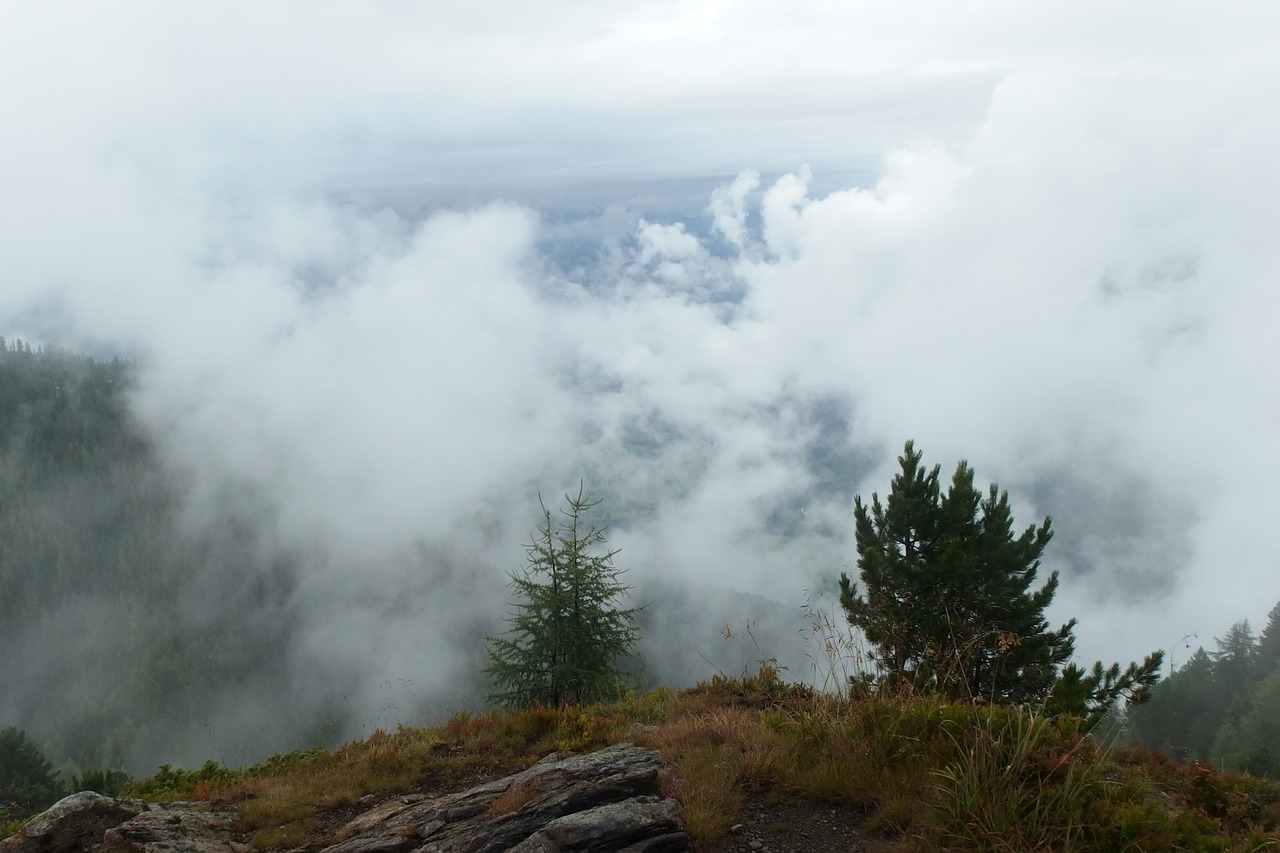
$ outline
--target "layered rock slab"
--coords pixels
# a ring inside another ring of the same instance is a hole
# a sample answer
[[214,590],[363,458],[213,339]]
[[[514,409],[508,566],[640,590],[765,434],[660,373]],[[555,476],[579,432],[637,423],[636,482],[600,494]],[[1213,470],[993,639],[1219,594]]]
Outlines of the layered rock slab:
[[454,794],[430,798],[418,796],[393,799],[351,821],[337,833],[338,842],[324,849],[323,853],[494,853],[505,851],[524,853],[581,853],[615,851],[630,853],[680,853],[690,848],[676,801],[658,797],[658,753],[628,744],[621,744],[584,755],[552,754],[522,772]]

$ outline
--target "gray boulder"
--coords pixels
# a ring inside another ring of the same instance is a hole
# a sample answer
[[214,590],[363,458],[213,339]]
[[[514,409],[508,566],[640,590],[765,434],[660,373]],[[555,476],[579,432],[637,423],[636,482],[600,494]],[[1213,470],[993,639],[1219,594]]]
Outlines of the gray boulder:
[[99,850],[126,853],[240,853],[250,850],[249,846],[232,841],[238,818],[231,812],[208,811],[190,803],[167,803],[156,806],[104,832]]
[[148,807],[140,801],[115,799],[92,792],[82,792],[66,797],[32,819],[16,834],[0,842],[0,853],[79,853],[100,841],[106,831],[145,811]]

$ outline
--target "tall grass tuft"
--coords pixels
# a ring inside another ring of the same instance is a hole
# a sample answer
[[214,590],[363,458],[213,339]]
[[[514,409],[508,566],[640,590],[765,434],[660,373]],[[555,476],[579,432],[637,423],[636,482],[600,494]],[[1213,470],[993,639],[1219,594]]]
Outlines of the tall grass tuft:
[[1094,801],[1101,795],[1105,781],[1101,751],[1080,733],[1074,719],[1046,717],[1028,710],[1013,708],[978,714],[965,725],[949,719],[942,727],[953,749],[953,756],[932,773],[936,780],[936,800],[932,821],[934,833],[969,850],[1011,853],[1046,850],[1080,850]]

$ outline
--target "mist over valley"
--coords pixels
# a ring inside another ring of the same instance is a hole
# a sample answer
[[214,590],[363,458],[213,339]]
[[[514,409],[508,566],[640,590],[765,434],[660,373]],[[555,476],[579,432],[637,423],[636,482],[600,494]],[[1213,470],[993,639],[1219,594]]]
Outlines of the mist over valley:
[[1275,12],[1252,7],[1058,5],[1040,14],[1006,2],[921,19],[881,3],[784,15],[760,4],[553,4],[541,13],[509,4],[446,13],[413,4],[231,6],[178,13],[146,1],[115,10],[23,9],[0,34],[0,258],[0,726],[17,725],[76,768],[237,763],[485,706],[484,637],[502,629],[539,505],[584,485],[644,611],[636,678],[677,687],[774,659],[796,681],[824,678],[813,612],[836,614],[835,580],[855,568],[853,498],[885,492],[907,438],[947,472],[961,459],[1009,492],[1020,528],[1051,515],[1056,533],[1041,570],[1062,574],[1052,619],[1079,618],[1077,656],[1088,664],[1176,649],[1175,664],[1242,617],[1259,626],[1280,594],[1276,547],[1266,537],[1280,473],[1277,247]]

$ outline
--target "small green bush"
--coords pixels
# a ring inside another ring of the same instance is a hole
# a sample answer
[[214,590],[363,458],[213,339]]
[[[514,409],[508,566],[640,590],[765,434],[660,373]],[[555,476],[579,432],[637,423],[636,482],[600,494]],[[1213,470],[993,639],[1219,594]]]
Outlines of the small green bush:
[[197,787],[203,783],[229,782],[237,772],[223,767],[217,761],[209,760],[199,770],[186,770],[166,764],[160,765],[155,774],[149,778],[132,782],[125,786],[124,792],[131,796],[150,802],[160,802],[195,798]]
[[0,839],[5,839],[17,833],[27,822],[29,818],[19,818],[17,819],[0,821]]
[[76,791],[92,791],[106,796],[115,797],[121,793],[131,779],[124,771],[101,769],[87,771],[82,774],[73,777],[72,788]]

